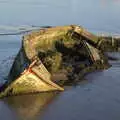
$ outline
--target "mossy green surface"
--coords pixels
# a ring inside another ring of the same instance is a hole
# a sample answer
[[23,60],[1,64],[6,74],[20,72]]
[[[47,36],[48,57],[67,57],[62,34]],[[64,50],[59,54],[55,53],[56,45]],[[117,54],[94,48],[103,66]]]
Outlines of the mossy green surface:
[[[66,70],[66,76],[68,77],[68,81],[72,82],[79,79],[82,76],[87,73],[94,70],[100,69],[104,69],[108,62],[107,58],[105,58],[103,53],[100,51],[93,51],[98,53],[100,57],[99,61],[95,61],[89,56],[93,56],[94,53],[90,52],[90,48],[87,47],[87,44],[86,45],[83,43],[89,43],[92,47],[91,49],[97,48],[97,43],[99,39],[98,37],[84,30],[81,33],[81,29],[74,29],[76,28],[80,28],[76,26],[64,26],[62,27],[57,27],[46,29],[41,30],[36,32],[33,32],[29,34],[24,36],[22,43],[22,46],[15,60],[12,68],[10,74],[10,79],[11,81],[7,83],[3,86],[5,91],[3,92],[1,89],[1,96],[7,95],[8,93],[8,97],[11,93],[19,94],[21,92],[19,91],[29,92],[29,87],[33,87],[34,90],[34,86],[32,86],[32,82],[28,78],[29,85],[26,85],[23,81],[23,84],[17,84],[17,88],[14,84],[17,77],[18,78],[25,69],[27,69],[32,62],[37,59],[37,63],[36,64],[40,65],[40,62],[42,62],[50,73],[56,73],[63,70]],[[99,48],[101,50],[107,48],[105,47],[110,48],[109,47],[108,43],[103,45],[104,41],[103,42]]]
[[49,51],[44,52],[46,51],[39,51],[39,55],[38,55],[41,60],[45,66],[48,70],[49,71],[52,73],[58,71],[60,69],[62,61],[62,54],[56,51],[52,51],[48,50]]

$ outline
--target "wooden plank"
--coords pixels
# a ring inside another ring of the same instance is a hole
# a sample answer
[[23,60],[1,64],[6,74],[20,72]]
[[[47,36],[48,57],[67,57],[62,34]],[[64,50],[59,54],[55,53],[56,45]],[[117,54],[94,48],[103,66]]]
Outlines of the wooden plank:
[[88,42],[95,44],[97,44],[98,40],[99,40],[98,37],[93,34],[89,32],[85,29],[79,26],[76,26],[74,30],[74,32],[78,33],[79,35],[85,37]]
[[57,90],[63,91],[64,89],[50,80],[44,77],[46,76],[40,73],[42,72],[38,71],[34,66],[32,69],[32,70],[35,74],[36,75],[44,82],[47,84],[48,84],[56,88],[57,88]]
[[90,44],[86,43],[90,51],[90,53],[93,59],[93,61],[96,61],[101,59],[97,49],[91,46]]

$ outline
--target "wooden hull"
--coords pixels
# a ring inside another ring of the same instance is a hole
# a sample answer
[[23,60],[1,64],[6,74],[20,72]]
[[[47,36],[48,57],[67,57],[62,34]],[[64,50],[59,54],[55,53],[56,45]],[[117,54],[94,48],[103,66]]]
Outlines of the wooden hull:
[[33,93],[45,92],[52,91],[63,91],[64,89],[59,86],[51,81],[50,79],[50,75],[48,71],[46,69],[42,63],[38,66],[34,66],[31,68],[26,69],[21,75],[21,76],[12,82],[5,88],[4,89],[1,93],[0,96],[0,98],[8,96],[19,95]]
[[[72,65],[74,60],[74,62],[79,60],[81,65],[81,60],[86,61],[86,58],[89,63],[89,65],[91,65],[96,62],[99,62],[98,67],[102,64],[104,65],[105,64],[104,59],[105,58],[100,55],[101,52],[96,48],[100,47],[102,42],[100,42],[99,37],[96,36],[90,33],[81,27],[79,26],[73,25],[69,25],[71,26],[62,26],[45,29],[42,29],[36,32],[36,31],[24,36],[23,39],[21,48],[15,59],[15,60],[8,76],[9,80],[7,83],[5,83],[1,89],[0,97],[23,94],[34,93],[38,92],[57,91],[55,90],[63,91],[64,89],[59,86],[52,81],[51,78],[51,74],[49,73],[57,72],[62,69],[66,69],[67,67],[67,72],[71,74],[72,74],[73,71],[80,71],[82,67],[78,67],[75,65],[70,66]],[[111,45],[114,45],[113,41]],[[65,65],[67,62],[67,66]],[[99,47],[98,42],[100,45]],[[79,70],[74,70],[77,69]]]

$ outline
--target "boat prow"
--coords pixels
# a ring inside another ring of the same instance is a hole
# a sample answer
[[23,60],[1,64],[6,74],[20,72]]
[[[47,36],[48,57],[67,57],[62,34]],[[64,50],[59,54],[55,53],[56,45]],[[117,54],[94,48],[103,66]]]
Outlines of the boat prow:
[[[5,87],[2,93],[1,91],[0,98],[2,98],[3,97],[23,94],[36,93],[44,92],[55,91],[63,91],[64,89],[50,80],[49,72],[45,71],[45,68],[43,64],[41,62],[41,65],[39,66],[35,66],[31,68],[26,69],[20,76],[20,77],[15,80],[9,84],[9,86],[6,85],[6,89]],[[41,70],[43,71],[40,71],[40,67],[41,67]],[[37,68],[39,67],[39,69]]]

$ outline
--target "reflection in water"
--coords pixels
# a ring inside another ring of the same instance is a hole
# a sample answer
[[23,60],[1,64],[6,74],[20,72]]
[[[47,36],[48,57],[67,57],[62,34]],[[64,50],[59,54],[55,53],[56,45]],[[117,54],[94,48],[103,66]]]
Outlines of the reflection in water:
[[15,113],[19,115],[18,116],[22,119],[28,120],[35,119],[39,113],[43,110],[44,106],[48,104],[57,94],[53,92],[49,92],[51,93],[44,93],[31,95],[15,96],[7,98],[4,99],[4,103],[5,107],[8,106],[8,108],[13,110],[13,112],[17,112]]

